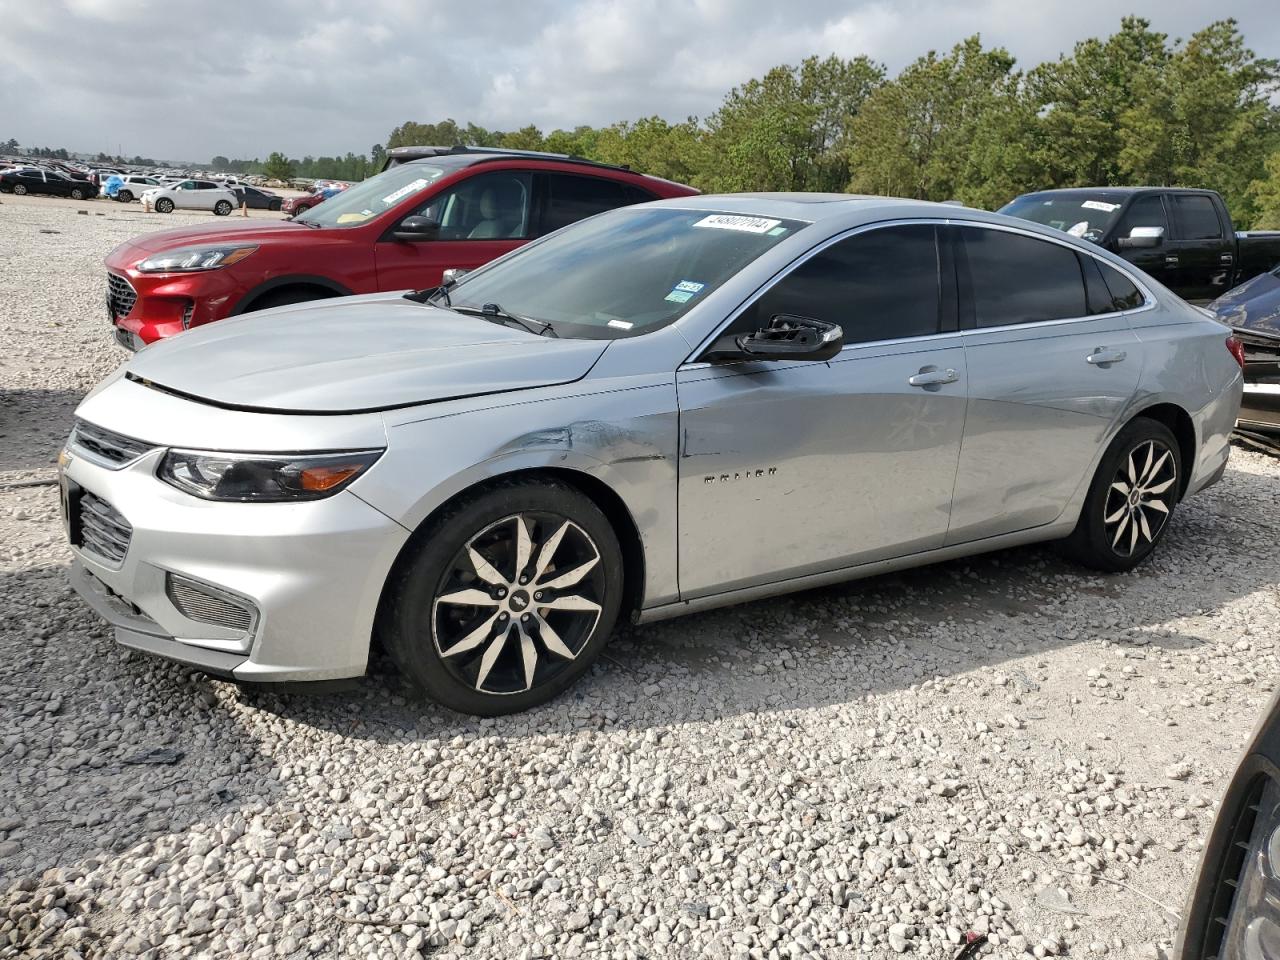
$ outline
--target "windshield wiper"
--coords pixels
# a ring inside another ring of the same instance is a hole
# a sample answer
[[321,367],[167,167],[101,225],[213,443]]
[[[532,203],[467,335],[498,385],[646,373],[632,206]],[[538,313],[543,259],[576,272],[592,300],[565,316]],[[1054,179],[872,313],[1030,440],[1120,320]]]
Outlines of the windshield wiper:
[[475,315],[488,320],[509,325],[515,324],[538,335],[548,335],[552,337],[559,337],[551,323],[512,313],[496,303],[485,303],[479,308],[469,305],[451,306],[454,311]]
[[319,223],[309,219],[293,217],[294,222],[300,223],[315,228],[319,228],[323,225]]

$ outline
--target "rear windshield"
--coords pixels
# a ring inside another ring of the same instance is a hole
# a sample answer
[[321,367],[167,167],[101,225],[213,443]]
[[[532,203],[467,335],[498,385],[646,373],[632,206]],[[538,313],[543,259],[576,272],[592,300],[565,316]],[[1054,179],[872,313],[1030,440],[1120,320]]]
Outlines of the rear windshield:
[[[608,340],[639,335],[673,322],[767,250],[807,225],[801,221],[711,211],[641,206],[614,210],[568,227],[459,282],[448,294],[452,305],[480,308],[487,304],[499,305],[503,310],[552,324],[557,335]],[[435,303],[445,305],[443,297],[437,296]]]
[[1034,222],[1092,241],[1099,241],[1114,222],[1123,204],[1117,197],[1075,195],[1071,196],[1049,196],[1033,194],[1017,198],[997,212]]
[[445,174],[441,168],[419,164],[409,164],[390,169],[334,195],[313,207],[297,219],[327,227],[353,227],[373,219],[410,196],[419,192]]

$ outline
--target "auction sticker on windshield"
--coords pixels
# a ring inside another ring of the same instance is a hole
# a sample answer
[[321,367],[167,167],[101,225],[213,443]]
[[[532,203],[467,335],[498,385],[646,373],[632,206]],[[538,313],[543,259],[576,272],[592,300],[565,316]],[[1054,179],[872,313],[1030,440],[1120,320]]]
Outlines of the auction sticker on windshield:
[[1088,209],[1097,210],[1110,213],[1120,208],[1121,204],[1102,201],[1091,200],[1087,200],[1081,203],[1081,208]]
[[758,234],[764,234],[781,224],[781,220],[738,215],[712,214],[694,223],[693,227],[733,230]]
[[388,206],[397,202],[410,194],[415,192],[426,186],[430,181],[425,178],[419,178],[405,185],[397,190],[382,198],[381,202]]

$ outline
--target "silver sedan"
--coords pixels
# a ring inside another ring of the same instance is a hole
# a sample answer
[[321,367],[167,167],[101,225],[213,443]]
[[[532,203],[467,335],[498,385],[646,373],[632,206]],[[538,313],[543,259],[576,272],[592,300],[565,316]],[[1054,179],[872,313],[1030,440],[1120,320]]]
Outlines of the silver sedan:
[[115,627],[118,642],[240,681],[289,681],[360,676],[376,641],[425,692],[454,709],[492,715],[527,708],[562,692],[597,660],[619,616],[645,621],[1029,542],[1056,541],[1081,562],[1106,572],[1131,569],[1158,545],[1179,502],[1222,477],[1241,394],[1240,352],[1229,331],[1108,252],[1053,230],[975,210],[890,199],[818,195],[699,196],[620,209],[560,230],[438,290],[344,298],[278,309],[201,328],[141,351],[83,401],[62,459],[62,487],[77,590]]

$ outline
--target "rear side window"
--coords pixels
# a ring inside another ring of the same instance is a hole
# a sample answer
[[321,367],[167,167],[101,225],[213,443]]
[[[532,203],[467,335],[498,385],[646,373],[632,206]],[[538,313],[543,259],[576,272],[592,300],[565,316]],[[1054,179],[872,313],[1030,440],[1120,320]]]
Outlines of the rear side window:
[[1118,270],[1098,259],[1081,252],[1077,252],[1085,277],[1090,315],[1112,313],[1135,308],[1142,305],[1145,299],[1134,283]]
[[547,198],[541,233],[547,233],[586,218],[633,202],[622,184],[603,179],[562,174],[549,174],[546,179],[547,185]]
[[807,260],[764,293],[733,325],[732,333],[747,332],[767,326],[774,315],[787,314],[827,321],[841,326],[846,344],[931,335],[940,332],[940,272],[936,228],[930,224],[889,227],[865,232],[838,242]]
[[1173,195],[1173,201],[1178,227],[1179,238],[1185,240],[1195,240],[1218,239],[1222,238],[1222,229],[1215,206],[1209,197],[1202,195]]
[[967,260],[974,324],[980,328],[1089,316],[1083,272],[1075,251],[1063,245],[1006,231],[965,226],[961,231],[964,253]]

